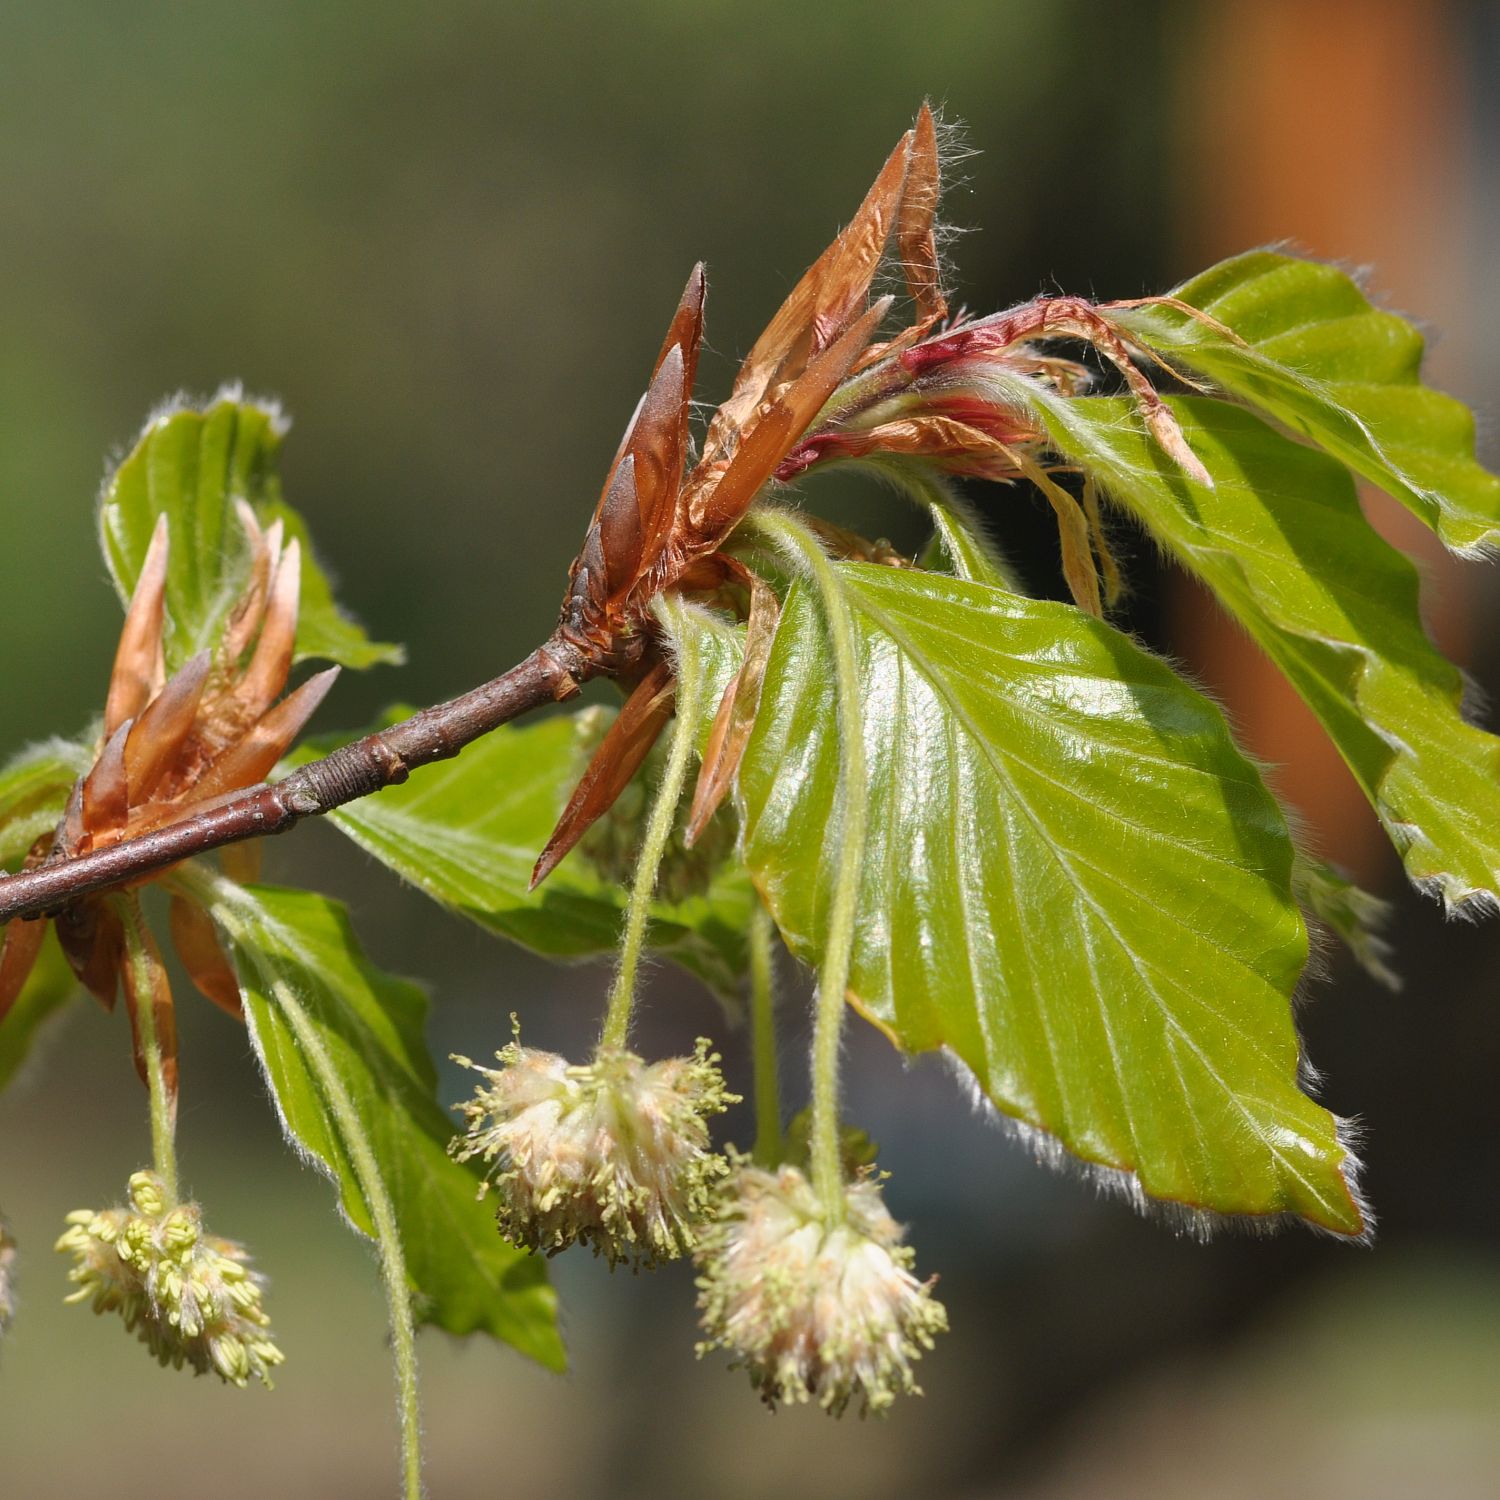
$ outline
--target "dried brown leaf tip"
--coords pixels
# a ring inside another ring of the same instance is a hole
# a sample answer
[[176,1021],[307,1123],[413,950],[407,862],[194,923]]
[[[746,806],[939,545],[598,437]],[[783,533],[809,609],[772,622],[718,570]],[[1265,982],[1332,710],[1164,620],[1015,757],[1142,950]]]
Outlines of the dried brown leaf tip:
[[[165,598],[170,542],[166,516],[159,519],[127,610],[106,695],[103,742],[93,765],[76,785],[57,834],[34,849],[31,864],[92,851],[179,820],[223,797],[263,780],[292,744],[337,677],[337,667],[316,674],[283,698],[294,652],[301,582],[299,544],[285,541],[279,521],[263,528],[248,504],[237,508],[250,553],[247,580],[214,649],[197,653],[168,677],[164,664]],[[74,903],[54,918],[63,951],[80,982],[110,1008],[123,985],[133,1024],[142,1005],[151,1005],[171,1077],[175,1077],[173,1005],[160,958],[148,936],[143,973],[133,972],[113,896],[106,893]],[[240,1012],[238,989],[208,914],[183,894],[174,894],[170,926],[174,945],[197,989],[232,1015]],[[11,922],[0,936],[0,1021],[18,996],[40,949],[46,919]]]

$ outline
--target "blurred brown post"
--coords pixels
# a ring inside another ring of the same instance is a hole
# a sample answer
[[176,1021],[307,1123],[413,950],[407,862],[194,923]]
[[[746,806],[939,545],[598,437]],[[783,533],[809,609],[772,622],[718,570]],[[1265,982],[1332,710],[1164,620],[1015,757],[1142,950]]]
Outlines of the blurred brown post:
[[[1283,241],[1320,257],[1370,269],[1368,288],[1375,299],[1444,332],[1427,371],[1437,386],[1461,385],[1465,335],[1463,233],[1466,134],[1457,25],[1441,0],[1216,0],[1186,36],[1177,59],[1176,119],[1179,240],[1185,273],[1252,246]],[[1276,788],[1299,810],[1319,849],[1366,880],[1384,883],[1395,873],[1383,836],[1360,790],[1311,713],[1248,638],[1219,613],[1202,590],[1179,575],[1168,608],[1173,648],[1227,703],[1247,749],[1277,767]],[[1425,577],[1429,628],[1441,647],[1462,663],[1469,643],[1469,580],[1424,527],[1386,496],[1365,491],[1366,512],[1383,534],[1415,558]]]

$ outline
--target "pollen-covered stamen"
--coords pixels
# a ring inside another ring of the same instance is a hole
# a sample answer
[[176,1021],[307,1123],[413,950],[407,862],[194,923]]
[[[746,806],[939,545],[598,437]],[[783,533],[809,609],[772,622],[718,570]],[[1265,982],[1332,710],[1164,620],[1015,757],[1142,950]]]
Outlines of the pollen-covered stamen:
[[76,1263],[68,1277],[78,1288],[67,1301],[90,1304],[96,1313],[117,1312],[161,1364],[213,1374],[242,1389],[253,1378],[271,1387],[271,1371],[285,1359],[273,1340],[263,1301],[264,1278],[250,1268],[248,1254],[239,1244],[204,1233],[200,1207],[191,1203],[173,1203],[156,1174],[141,1171],[131,1177],[129,1207],[73,1212],[56,1249],[73,1255]]
[[724,1159],[712,1150],[707,1120],[738,1100],[727,1091],[709,1042],[700,1038],[694,1055],[650,1064],[624,1049],[601,1049],[591,1064],[575,1068],[557,1054],[522,1047],[517,1040],[497,1054],[500,1068],[484,1068],[463,1057],[455,1059],[483,1076],[474,1096],[462,1105],[468,1129],[449,1146],[457,1160],[479,1159],[491,1165],[499,1230],[512,1243],[551,1255],[574,1244],[588,1245],[614,1265],[650,1266],[690,1251],[708,1203],[709,1187],[726,1170]]
[[768,1404],[815,1401],[834,1416],[856,1403],[862,1414],[886,1412],[899,1394],[919,1394],[912,1365],[948,1325],[945,1310],[931,1295],[932,1282],[920,1283],[912,1273],[913,1252],[902,1243],[903,1232],[884,1206],[877,1177],[867,1172],[847,1185],[844,1216],[830,1225],[817,1193],[801,1170],[788,1164],[769,1172],[740,1158],[715,1195],[716,1217],[703,1233],[694,1258],[700,1270],[699,1304],[705,1336],[698,1354],[722,1348],[730,1352]]

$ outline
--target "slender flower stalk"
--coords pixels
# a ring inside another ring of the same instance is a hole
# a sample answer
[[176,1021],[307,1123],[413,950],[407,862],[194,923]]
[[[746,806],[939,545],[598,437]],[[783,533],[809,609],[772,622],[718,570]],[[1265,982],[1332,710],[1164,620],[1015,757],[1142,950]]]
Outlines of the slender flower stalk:
[[784,1141],[780,1109],[774,982],[774,926],[769,912],[758,902],[752,916],[749,938],[750,979],[750,1018],[752,1041],[756,1135],[751,1159],[760,1167],[773,1167],[781,1161]]
[[839,1068],[841,1039],[855,931],[857,901],[868,829],[868,777],[864,744],[858,658],[850,612],[831,562],[813,534],[787,513],[761,509],[751,516],[756,527],[811,579],[818,593],[829,633],[836,678],[840,764],[838,829],[829,831],[837,840],[838,854],[819,976],[813,1051],[813,1089],[811,1143],[812,1179],[830,1223],[837,1222],[845,1210],[844,1176],[839,1146]]
[[701,709],[702,683],[694,635],[690,632],[677,633],[678,677],[675,724],[662,776],[650,812],[632,884],[618,962],[600,1044],[601,1051],[625,1048],[651,903],[663,859],[683,795]]
[[148,1088],[154,1167],[168,1197],[175,1199],[179,1187],[175,1145],[176,1111],[175,1091],[168,1086],[167,1059],[159,1033],[160,1025],[172,1026],[170,1005],[160,1003],[158,996],[167,983],[161,961],[147,929],[137,892],[129,891],[110,898],[124,933],[128,981],[136,998],[137,1029],[142,1062]]

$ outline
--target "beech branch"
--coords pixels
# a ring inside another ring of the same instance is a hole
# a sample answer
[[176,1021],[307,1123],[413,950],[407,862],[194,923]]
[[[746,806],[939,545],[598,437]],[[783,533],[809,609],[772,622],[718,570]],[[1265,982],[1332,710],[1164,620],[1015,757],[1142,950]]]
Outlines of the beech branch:
[[338,807],[406,780],[410,770],[452,757],[481,736],[541,706],[576,696],[580,683],[605,670],[566,639],[556,635],[509,671],[454,699],[426,708],[400,723],[347,744],[324,758],[304,765],[278,782],[255,785],[192,812],[181,820],[118,843],[0,877],[0,922],[53,914],[84,895],[135,881],[180,861],[235,842],[282,833],[304,818],[323,815]]

